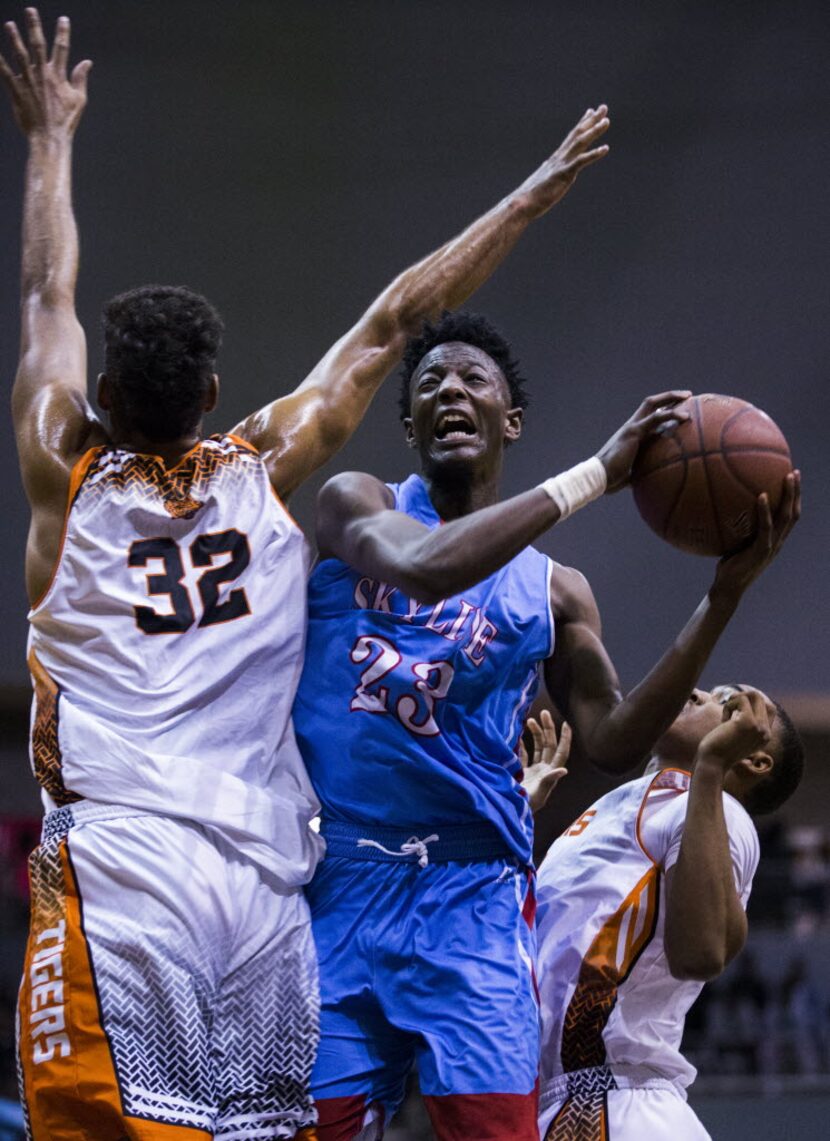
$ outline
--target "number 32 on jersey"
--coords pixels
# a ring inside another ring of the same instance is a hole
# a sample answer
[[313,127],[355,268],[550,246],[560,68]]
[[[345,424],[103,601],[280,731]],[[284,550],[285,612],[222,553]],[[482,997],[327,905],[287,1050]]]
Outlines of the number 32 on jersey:
[[[250,563],[250,552],[247,537],[234,528],[226,531],[202,534],[192,541],[187,549],[187,558],[194,569],[205,568],[196,583],[202,606],[198,626],[205,627],[232,620],[251,613],[244,588],[231,589],[224,601],[220,601],[220,585],[235,581]],[[182,633],[196,623],[196,615],[190,593],[183,582],[186,573],[180,546],[170,536],[133,541],[128,554],[128,566],[148,569],[146,580],[147,593],[152,596],[168,595],[170,608],[165,613],[144,605],[133,607],[137,625],[146,634]],[[163,564],[158,573],[150,573],[150,563],[156,561]],[[226,556],[221,564],[213,565],[216,556]]]

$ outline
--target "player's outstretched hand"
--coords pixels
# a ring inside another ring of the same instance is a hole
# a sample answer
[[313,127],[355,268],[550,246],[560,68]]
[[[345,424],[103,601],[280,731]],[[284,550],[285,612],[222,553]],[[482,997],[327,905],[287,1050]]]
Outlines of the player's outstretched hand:
[[564,197],[583,168],[599,160],[608,153],[609,148],[606,144],[595,145],[610,125],[607,106],[602,104],[595,109],[589,108],[556,150],[516,191],[515,200],[527,208],[532,217],[539,217]]
[[527,794],[532,812],[537,813],[546,803],[557,784],[567,773],[566,765],[571,747],[571,728],[564,722],[558,739],[553,719],[548,710],[542,710],[539,723],[533,718],[528,718],[527,725],[533,740],[533,756],[529,757],[523,742],[520,738],[519,751],[524,772],[522,784]]
[[696,764],[715,765],[724,775],[737,763],[766,745],[770,739],[774,709],[759,691],[747,687],[739,691],[732,692],[724,704],[723,722],[704,737],[698,746]]
[[24,42],[17,25],[11,20],[4,25],[18,73],[0,54],[0,78],[10,95],[16,121],[26,136],[45,135],[54,131],[70,134],[74,132],[86,103],[87,76],[92,65],[88,59],[78,63],[68,77],[67,70],[70,41],[70,23],[67,17],[58,18],[51,56],[50,56],[37,9],[27,8],[25,12],[28,48]]
[[605,467],[607,479],[606,492],[615,492],[627,485],[630,480],[632,466],[640,446],[646,438],[666,424],[680,422],[689,418],[689,414],[676,412],[676,405],[689,398],[692,393],[686,390],[672,390],[647,397],[634,413],[606,443],[597,454]]
[[758,525],[754,539],[740,550],[719,560],[716,571],[715,580],[710,594],[726,596],[730,601],[740,597],[747,588],[775,558],[801,515],[801,473],[796,470],[785,476],[782,498],[773,518],[768,497],[765,493],[759,496],[757,506]]

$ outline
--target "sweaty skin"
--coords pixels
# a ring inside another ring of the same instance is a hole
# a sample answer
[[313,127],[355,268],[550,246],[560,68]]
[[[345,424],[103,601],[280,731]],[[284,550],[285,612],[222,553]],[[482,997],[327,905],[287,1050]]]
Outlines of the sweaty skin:
[[[99,420],[87,399],[86,342],[74,308],[78,263],[78,237],[72,206],[71,162],[74,133],[86,105],[90,60],[83,61],[67,74],[70,39],[69,19],[59,18],[50,56],[36,9],[26,9],[28,48],[14,23],[5,24],[17,70],[0,55],[0,78],[9,93],[14,115],[29,144],[23,211],[20,360],[13,392],[13,418],[24,485],[32,513],[26,560],[26,584],[31,601],[42,593],[57,558],[72,468],[88,448],[110,442],[137,452],[153,452],[173,466],[202,436],[201,423],[189,437],[165,443],[149,440],[113,419],[109,430]],[[491,275],[532,221],[542,216],[566,194],[582,169],[606,155],[608,147],[597,143],[610,125],[605,105],[587,111],[557,149],[526,180],[458,236],[393,280],[349,331],[325,355],[299,387],[244,419],[233,431],[259,449],[275,489],[284,499],[340,448],[359,423],[377,389],[398,360],[406,340],[428,318],[460,304]],[[99,379],[99,402],[104,411],[113,411],[107,377]],[[216,402],[219,379],[215,377],[203,407],[208,412]]]
[[[418,365],[410,382],[411,414],[404,422],[408,444],[419,452],[423,477],[443,526],[432,530],[394,508],[391,490],[367,473],[346,472],[327,482],[318,498],[317,537],[321,557],[336,556],[367,576],[396,587],[420,601],[433,604],[492,574],[559,519],[559,508],[539,486],[501,502],[497,496],[505,446],[520,439],[522,411],[510,406],[509,388],[496,362],[474,346],[450,342],[433,348]],[[718,563],[712,586],[680,634],[649,674],[625,698],[603,642],[598,608],[587,580],[575,569],[555,564],[550,600],[556,622],[556,650],[544,665],[546,686],[558,709],[571,725],[577,751],[603,770],[622,774],[640,762],[676,716],[747,587],[774,558],[800,514],[799,473],[787,475],[781,504],[773,521],[766,495],[758,498],[759,532],[750,546]],[[687,394],[673,390],[648,397],[597,453],[606,470],[609,493],[626,485],[638,446],[647,435],[678,416],[674,408]]]

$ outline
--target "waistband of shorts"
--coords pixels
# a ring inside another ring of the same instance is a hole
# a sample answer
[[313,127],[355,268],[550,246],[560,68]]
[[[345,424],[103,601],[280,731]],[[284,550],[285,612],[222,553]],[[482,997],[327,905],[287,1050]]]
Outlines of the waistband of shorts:
[[562,1101],[569,1097],[599,1095],[612,1089],[663,1089],[671,1091],[686,1100],[686,1088],[679,1081],[655,1076],[653,1069],[644,1066],[628,1065],[585,1068],[560,1075],[543,1083],[540,1088],[540,1110],[548,1108],[551,1104]]
[[518,865],[519,861],[500,834],[486,825],[429,825],[416,829],[380,828],[373,825],[360,825],[322,818],[320,832],[326,842],[326,855],[367,861],[426,865],[435,862],[508,859]]
[[41,837],[42,842],[66,835],[73,827],[94,821],[109,820],[132,817],[158,815],[147,810],[128,806],[108,804],[85,800],[79,800],[68,805],[57,808],[47,813],[43,819]]

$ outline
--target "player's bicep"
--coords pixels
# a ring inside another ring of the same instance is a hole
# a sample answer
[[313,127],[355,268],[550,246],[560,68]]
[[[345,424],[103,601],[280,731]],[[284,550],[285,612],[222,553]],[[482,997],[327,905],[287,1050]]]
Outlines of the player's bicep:
[[612,662],[602,642],[600,616],[592,591],[583,576],[569,568],[558,568],[552,590],[552,600],[556,622],[556,636],[554,654],[545,663],[545,683],[552,700],[572,727],[576,748],[583,754],[591,755],[590,742],[593,729],[621,700],[619,681]]
[[318,547],[321,557],[337,557],[362,572],[380,580],[406,587],[407,567],[412,552],[428,533],[428,529],[404,513],[394,509],[394,498],[389,488],[376,478],[363,473],[345,472],[329,480],[318,496],[316,530]]
[[380,382],[396,364],[402,348],[400,338],[383,334],[377,323],[365,318],[331,348],[295,391],[274,401],[239,424],[233,431],[259,450],[275,489],[285,499],[338,451],[356,428]]

